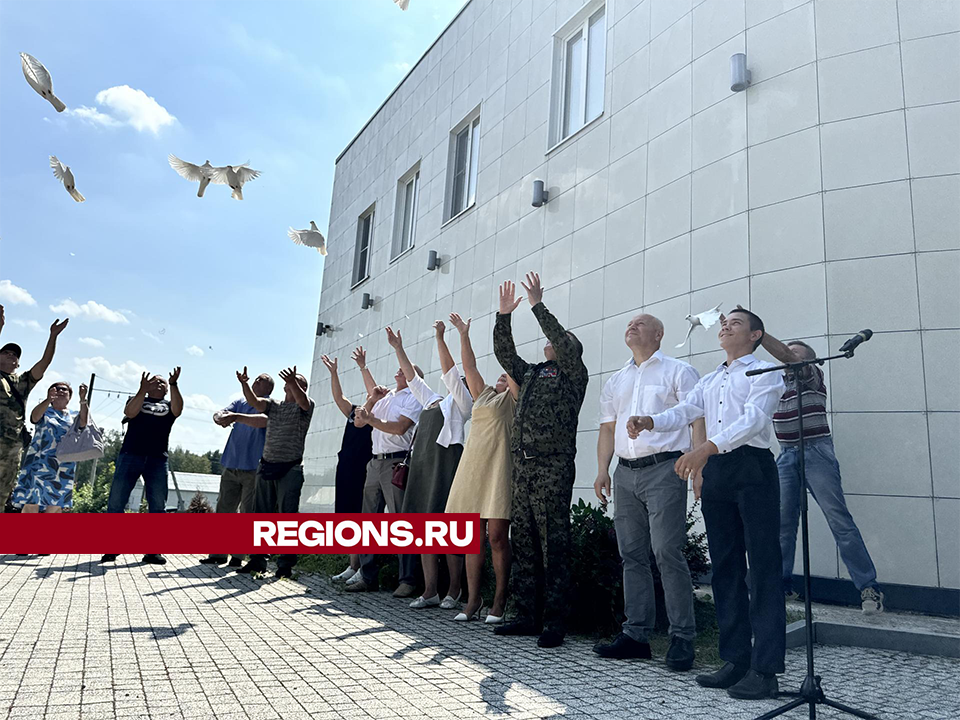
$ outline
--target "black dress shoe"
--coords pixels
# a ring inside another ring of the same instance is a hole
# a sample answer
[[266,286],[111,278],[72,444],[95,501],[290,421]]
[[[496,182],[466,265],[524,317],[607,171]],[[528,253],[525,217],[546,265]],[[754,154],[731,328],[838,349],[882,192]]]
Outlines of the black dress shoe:
[[554,630],[546,630],[538,637],[537,645],[542,648],[552,648],[559,647],[563,642],[565,636]]
[[235,556],[230,559],[228,566],[230,567],[237,568],[243,566],[243,558]]
[[260,573],[264,572],[267,568],[256,565],[252,563],[248,562],[240,567],[236,568],[235,572],[239,574],[243,574]]
[[204,565],[219,565],[225,563],[225,558],[220,558],[207,556],[209,557],[202,558],[199,562]]
[[495,635],[510,636],[532,636],[540,634],[540,630],[537,629],[533,622],[523,619],[519,619],[496,627],[494,631]]
[[100,560],[101,563],[115,562],[119,556],[118,554],[103,554]]
[[279,579],[288,578],[292,578],[292,568],[288,568],[278,568],[275,572],[275,577]]
[[779,691],[776,675],[766,675],[750,669],[740,681],[727,690],[728,696],[738,699],[761,699],[777,697]]
[[148,564],[165,565],[167,561],[163,555],[157,554],[146,554],[141,558],[141,563]]
[[672,636],[670,646],[666,654],[665,663],[669,669],[676,671],[688,671],[693,665],[695,656],[694,645],[691,640],[684,639],[677,636]]
[[738,683],[749,671],[749,667],[743,666],[738,666],[732,663],[728,662],[722,667],[713,673],[697,675],[696,681],[701,687],[727,689]]
[[650,659],[652,656],[649,643],[641,643],[629,637],[621,631],[611,643],[605,644],[598,644],[594,646],[593,651],[602,657],[618,659],[628,659],[632,658],[643,659]]

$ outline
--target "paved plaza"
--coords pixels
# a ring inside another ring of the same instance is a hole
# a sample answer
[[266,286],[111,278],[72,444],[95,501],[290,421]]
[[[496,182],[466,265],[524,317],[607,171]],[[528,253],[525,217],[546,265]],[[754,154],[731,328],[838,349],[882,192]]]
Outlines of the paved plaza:
[[[386,593],[347,595],[320,576],[302,576],[296,581],[257,580],[199,564],[196,556],[172,556],[165,567],[140,566],[135,556],[122,556],[115,565],[102,566],[91,556],[14,557],[0,555],[0,718],[216,718],[229,720],[283,718],[572,718],[752,718],[780,703],[732,701],[723,692],[700,689],[691,673],[673,674],[657,662],[605,661],[592,654],[589,639],[570,638],[560,650],[539,650],[532,638],[498,638],[483,623],[454,624],[452,611],[412,611]],[[816,653],[826,692],[835,699],[878,712],[882,718],[960,718],[957,684],[960,660],[848,648],[820,647]],[[803,676],[804,652],[792,649],[780,687],[793,690]],[[824,709],[819,718],[849,717]],[[797,709],[786,717],[807,718],[805,709]]]

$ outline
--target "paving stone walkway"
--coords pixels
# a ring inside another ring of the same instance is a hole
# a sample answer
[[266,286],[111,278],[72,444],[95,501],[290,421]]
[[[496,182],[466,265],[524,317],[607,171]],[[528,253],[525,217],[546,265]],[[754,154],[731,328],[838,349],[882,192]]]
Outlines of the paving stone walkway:
[[[752,718],[780,704],[774,701],[737,702],[720,692],[700,689],[691,673],[673,674],[657,663],[604,661],[592,654],[589,640],[573,638],[558,650],[539,650],[531,638],[498,638],[483,623],[454,624],[452,611],[413,611],[385,593],[348,595],[319,577],[305,576],[296,581],[255,580],[197,564],[198,557],[172,556],[165,567],[140,566],[135,556],[122,556],[115,565],[102,566],[91,556],[14,557],[0,555],[0,718],[63,720],[81,718],[356,719],[365,718],[593,718],[670,719]],[[816,653],[826,692],[835,699],[877,712],[883,718],[960,718],[959,660],[847,648],[823,647]],[[794,689],[803,677],[804,653],[790,650],[780,687]],[[817,713],[822,718],[848,717],[827,709]],[[786,717],[807,718],[803,708]]]

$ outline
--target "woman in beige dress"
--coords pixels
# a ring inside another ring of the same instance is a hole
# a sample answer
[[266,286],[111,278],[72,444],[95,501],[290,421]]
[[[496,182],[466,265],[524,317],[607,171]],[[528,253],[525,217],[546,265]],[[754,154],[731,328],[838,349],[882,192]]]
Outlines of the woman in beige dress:
[[[470,319],[465,322],[454,312],[449,319],[459,332],[461,340],[461,361],[470,394],[474,400],[472,425],[447,501],[445,513],[479,513],[491,546],[496,582],[495,598],[485,621],[489,624],[499,624],[503,622],[511,557],[509,534],[512,464],[510,441],[518,387],[506,373],[501,374],[494,387],[487,385],[478,370],[469,335]],[[477,619],[483,602],[481,592],[485,552],[465,556],[469,591],[467,604],[455,620],[462,621]]]

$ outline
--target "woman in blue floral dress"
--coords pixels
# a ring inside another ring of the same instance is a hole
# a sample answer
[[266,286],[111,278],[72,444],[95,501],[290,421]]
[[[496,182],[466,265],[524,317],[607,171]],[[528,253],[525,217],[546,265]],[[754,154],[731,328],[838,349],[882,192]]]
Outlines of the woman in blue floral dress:
[[[13,495],[13,504],[21,507],[24,513],[49,512],[59,512],[72,506],[76,462],[59,463],[57,459],[57,446],[77,418],[77,413],[66,409],[72,396],[72,389],[67,382],[57,382],[50,386],[47,397],[32,410],[30,419],[35,425],[33,439],[23,459],[17,485]],[[87,397],[87,386],[81,385],[79,391],[80,399],[79,428],[85,428],[88,414]]]

